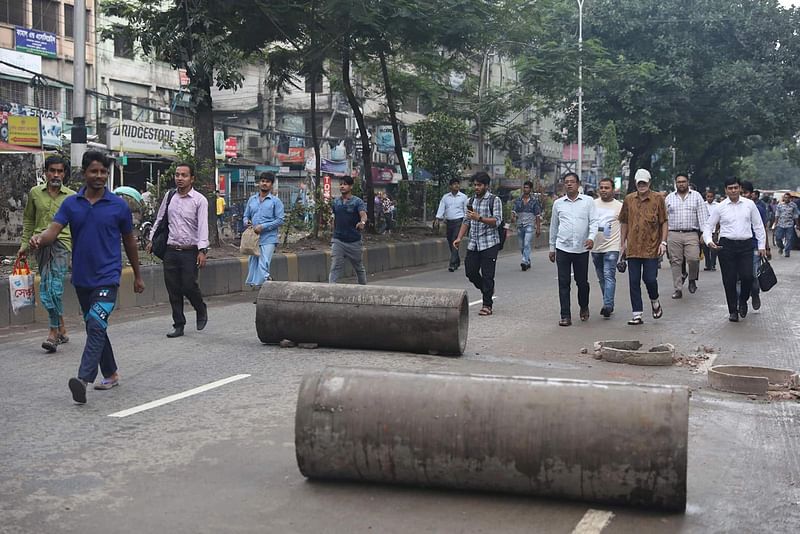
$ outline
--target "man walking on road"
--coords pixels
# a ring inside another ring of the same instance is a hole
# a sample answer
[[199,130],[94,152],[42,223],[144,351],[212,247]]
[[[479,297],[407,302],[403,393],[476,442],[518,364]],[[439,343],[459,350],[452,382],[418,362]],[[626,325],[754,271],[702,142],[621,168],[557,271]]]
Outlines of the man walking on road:
[[73,262],[72,279],[85,320],[87,337],[77,378],[70,378],[68,383],[74,402],[85,405],[87,385],[96,379],[99,364],[104,379],[93,387],[98,390],[110,389],[118,384],[119,377],[112,347],[107,334],[108,320],[115,306],[122,270],[120,243],[121,239],[134,274],[134,292],[141,293],[144,289],[139,264],[136,238],[133,232],[131,212],[126,202],[106,189],[110,162],[101,152],[89,151],[84,154],[82,161],[83,176],[86,184],[78,193],[65,199],[51,223],[43,233],[32,236],[30,246],[34,249],[47,246],[56,241],[64,227],[69,225],[73,241],[72,256]]
[[[747,301],[751,294],[753,279],[752,239],[754,233],[757,243],[759,257],[766,257],[766,233],[759,213],[754,203],[750,200],[741,196],[740,182],[736,177],[725,179],[725,189],[727,197],[712,212],[703,233],[703,239],[709,247],[718,251],[723,284],[725,291],[729,314],[729,321],[738,322],[740,317],[744,318],[748,311]],[[712,237],[712,229],[720,225],[719,244],[715,244]],[[740,283],[740,291],[737,297],[737,282]]]
[[[704,258],[705,265],[703,271],[716,271],[717,255],[716,251],[708,247],[703,241],[701,235],[701,248]],[[707,189],[705,193],[706,208],[709,214],[718,204],[715,198],[715,192],[711,189]],[[716,229],[712,229],[716,240],[718,236]]]
[[260,256],[249,256],[248,271],[246,285],[253,287],[260,287],[266,280],[270,280],[270,265],[273,254],[278,242],[278,229],[284,223],[285,211],[281,200],[272,193],[275,177],[272,172],[262,172],[259,178],[259,192],[251,196],[248,200],[243,217],[243,221],[246,227],[252,227],[259,236]]
[[532,197],[531,193],[533,186],[532,182],[526,181],[523,185],[523,192],[520,198],[516,199],[514,203],[511,215],[512,219],[512,223],[516,222],[518,231],[518,239],[521,252],[521,261],[520,266],[523,272],[531,268],[531,259],[530,257],[534,232],[536,237],[541,236],[541,219],[542,209],[538,200]]
[[[759,200],[759,192],[754,190],[753,184],[748,181],[740,181],[741,195],[753,201],[759,213],[766,232],[768,216],[768,209],[765,203]],[[755,236],[755,232],[753,232],[753,273],[754,279],[751,292],[751,303],[754,310],[759,310],[761,306],[760,293],[760,288],[756,278],[760,264],[760,256],[758,253],[758,242]],[[768,259],[771,259],[771,252],[768,239],[765,240],[765,248]]]
[[599,181],[598,188],[599,198],[594,200],[598,223],[598,231],[594,246],[591,253],[603,298],[603,306],[600,312],[601,316],[609,319],[614,310],[614,303],[617,265],[619,260],[620,240],[620,225],[618,218],[623,203],[614,198],[614,182],[609,178],[604,178]]
[[162,202],[150,236],[151,240],[163,217],[168,218],[168,230],[167,249],[163,262],[164,278],[172,311],[173,329],[165,335],[169,338],[183,337],[186,320],[184,313],[184,296],[188,299],[196,312],[196,330],[203,330],[208,322],[207,306],[204,302],[198,283],[199,269],[205,266],[209,243],[208,236],[208,203],[207,198],[192,187],[196,179],[194,167],[187,163],[178,163],[174,176],[176,188],[174,194],[168,194]]
[[450,191],[441,198],[435,218],[435,224],[444,219],[446,222],[446,237],[450,253],[450,257],[448,271],[453,273],[461,264],[459,250],[453,246],[465,216],[468,197],[460,191],[460,181],[457,177],[449,180],[449,187]]
[[621,236],[621,254],[627,258],[632,312],[632,319],[628,321],[629,325],[642,325],[643,305],[640,284],[644,281],[650,299],[653,318],[658,319],[662,317],[663,311],[660,304],[657,279],[659,258],[666,252],[668,231],[666,206],[662,196],[650,190],[650,173],[645,169],[638,169],[634,178],[637,191],[626,196],[619,216]]
[[502,223],[502,204],[499,198],[489,192],[490,176],[485,172],[478,172],[472,178],[475,192],[475,196],[468,201],[466,215],[453,246],[457,249],[464,235],[469,232],[468,250],[465,259],[465,274],[470,281],[482,294],[482,307],[478,313],[482,316],[490,316],[493,312],[493,299],[495,284],[496,261],[500,248],[500,238],[498,230]]
[[795,234],[794,227],[799,224],[800,212],[796,203],[792,201],[791,195],[785,193],[782,198],[781,202],[776,205],[775,212],[776,213],[774,227],[775,238],[779,248],[779,254],[783,254],[788,258],[793,247]]
[[[63,319],[63,299],[64,283],[69,267],[69,261],[72,244],[70,229],[64,226],[52,244],[41,247],[35,252],[40,276],[40,299],[48,314],[49,326],[48,336],[41,346],[49,353],[56,353],[58,345],[69,341]],[[46,184],[34,186],[29,193],[23,216],[23,231],[21,243],[17,256],[20,260],[26,258],[30,239],[35,234],[42,233],[49,225],[66,198],[76,193],[63,185],[66,169],[65,160],[59,156],[49,156],[45,161],[45,170]]]
[[366,226],[367,220],[367,208],[363,200],[352,195],[352,187],[355,180],[350,176],[343,176],[340,181],[340,197],[333,200],[332,207],[334,218],[334,231],[331,246],[331,269],[329,275],[329,283],[334,284],[343,273],[346,258],[353,266],[359,285],[366,285],[367,281],[365,269],[362,258],[362,232]]
[[683,264],[686,263],[689,283],[688,287],[689,293],[696,293],[699,273],[700,235],[708,218],[708,210],[706,201],[697,191],[689,189],[689,180],[687,174],[679,173],[675,179],[676,190],[666,196],[665,202],[667,209],[669,231],[667,241],[667,247],[672,273],[674,292],[671,298],[680,299],[683,295],[683,285],[686,279],[683,272]]
[[587,195],[579,194],[580,181],[577,174],[570,172],[565,175],[563,180],[565,187],[566,195],[556,200],[553,205],[550,227],[550,245],[549,260],[557,264],[560,311],[559,326],[571,326],[570,291],[570,274],[574,272],[574,279],[577,287],[581,322],[589,319],[589,297],[590,289],[588,277],[589,252],[593,247],[598,228],[598,222],[594,199]]

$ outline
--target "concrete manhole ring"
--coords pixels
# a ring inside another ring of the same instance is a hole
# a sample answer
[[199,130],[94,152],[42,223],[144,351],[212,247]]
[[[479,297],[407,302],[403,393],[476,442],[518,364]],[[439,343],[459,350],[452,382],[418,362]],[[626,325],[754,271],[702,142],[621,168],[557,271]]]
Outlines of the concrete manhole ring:
[[642,350],[642,343],[637,340],[606,340],[595,342],[595,351],[599,353],[602,359],[613,363],[623,363],[632,365],[647,366],[671,366],[673,362],[674,346],[668,343],[655,346],[647,350]]
[[708,372],[709,382],[712,388],[722,391],[751,395],[766,395],[769,390],[774,388],[787,389],[800,387],[800,378],[797,373],[791,370],[754,366],[720,365],[711,367]]

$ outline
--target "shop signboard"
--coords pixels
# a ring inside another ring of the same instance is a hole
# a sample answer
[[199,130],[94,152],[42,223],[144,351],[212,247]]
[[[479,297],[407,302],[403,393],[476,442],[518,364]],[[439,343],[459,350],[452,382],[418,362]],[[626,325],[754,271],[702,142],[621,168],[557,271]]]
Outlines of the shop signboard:
[[20,52],[28,53],[50,58],[57,58],[57,37],[55,34],[35,29],[30,29],[19,27],[15,27],[15,49]]
[[326,174],[323,177],[323,199],[326,203],[331,201],[332,196],[332,179],[330,175]]
[[[194,139],[192,128],[128,120],[124,120],[121,124],[117,121],[109,128],[108,139],[108,147],[112,150],[130,153],[147,154],[166,156],[177,156],[173,146],[180,138],[187,138],[193,143]],[[224,134],[220,131],[214,131],[214,138],[215,155],[216,159],[224,159]]]
[[238,155],[238,139],[234,137],[230,137],[225,140],[225,157],[230,158],[236,158]]
[[[30,79],[36,74],[42,74],[42,59],[40,56],[17,51],[4,48],[0,48],[0,74],[9,75],[26,79]],[[14,66],[21,67],[16,69]]]
[[376,143],[377,151],[383,153],[393,153],[395,149],[394,136],[391,125],[381,125],[377,127]]
[[8,143],[21,146],[37,147],[41,147],[41,133],[38,117],[20,116],[11,115],[7,117],[8,125]]

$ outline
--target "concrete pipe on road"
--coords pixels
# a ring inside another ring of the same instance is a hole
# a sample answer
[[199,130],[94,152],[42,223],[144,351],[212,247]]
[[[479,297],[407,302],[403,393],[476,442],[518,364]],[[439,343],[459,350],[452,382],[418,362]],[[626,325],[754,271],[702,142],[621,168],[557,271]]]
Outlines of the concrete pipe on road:
[[378,286],[338,285],[334,284],[272,281],[263,285],[257,299],[256,324],[259,339],[264,343],[279,343],[283,338],[298,343],[314,343],[324,346],[357,349],[370,349],[431,354],[462,355],[465,349],[468,330],[468,304],[466,290]]
[[686,387],[532,378],[329,367],[303,378],[299,394],[295,422],[296,457],[301,473],[308,478],[363,481],[503,492],[677,511],[685,510],[686,500],[689,391]]

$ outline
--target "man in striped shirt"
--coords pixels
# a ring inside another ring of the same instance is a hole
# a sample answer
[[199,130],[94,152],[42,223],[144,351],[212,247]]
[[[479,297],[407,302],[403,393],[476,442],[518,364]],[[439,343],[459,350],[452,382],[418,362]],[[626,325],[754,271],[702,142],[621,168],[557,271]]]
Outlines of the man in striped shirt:
[[690,294],[696,291],[699,272],[700,239],[699,235],[709,216],[707,205],[701,194],[689,188],[689,180],[687,174],[679,173],[675,179],[676,190],[669,194],[665,200],[668,216],[669,231],[667,241],[667,249],[672,272],[674,291],[672,298],[677,299],[682,298],[683,285],[686,279],[683,274],[682,267],[685,260],[688,270],[688,287]]

